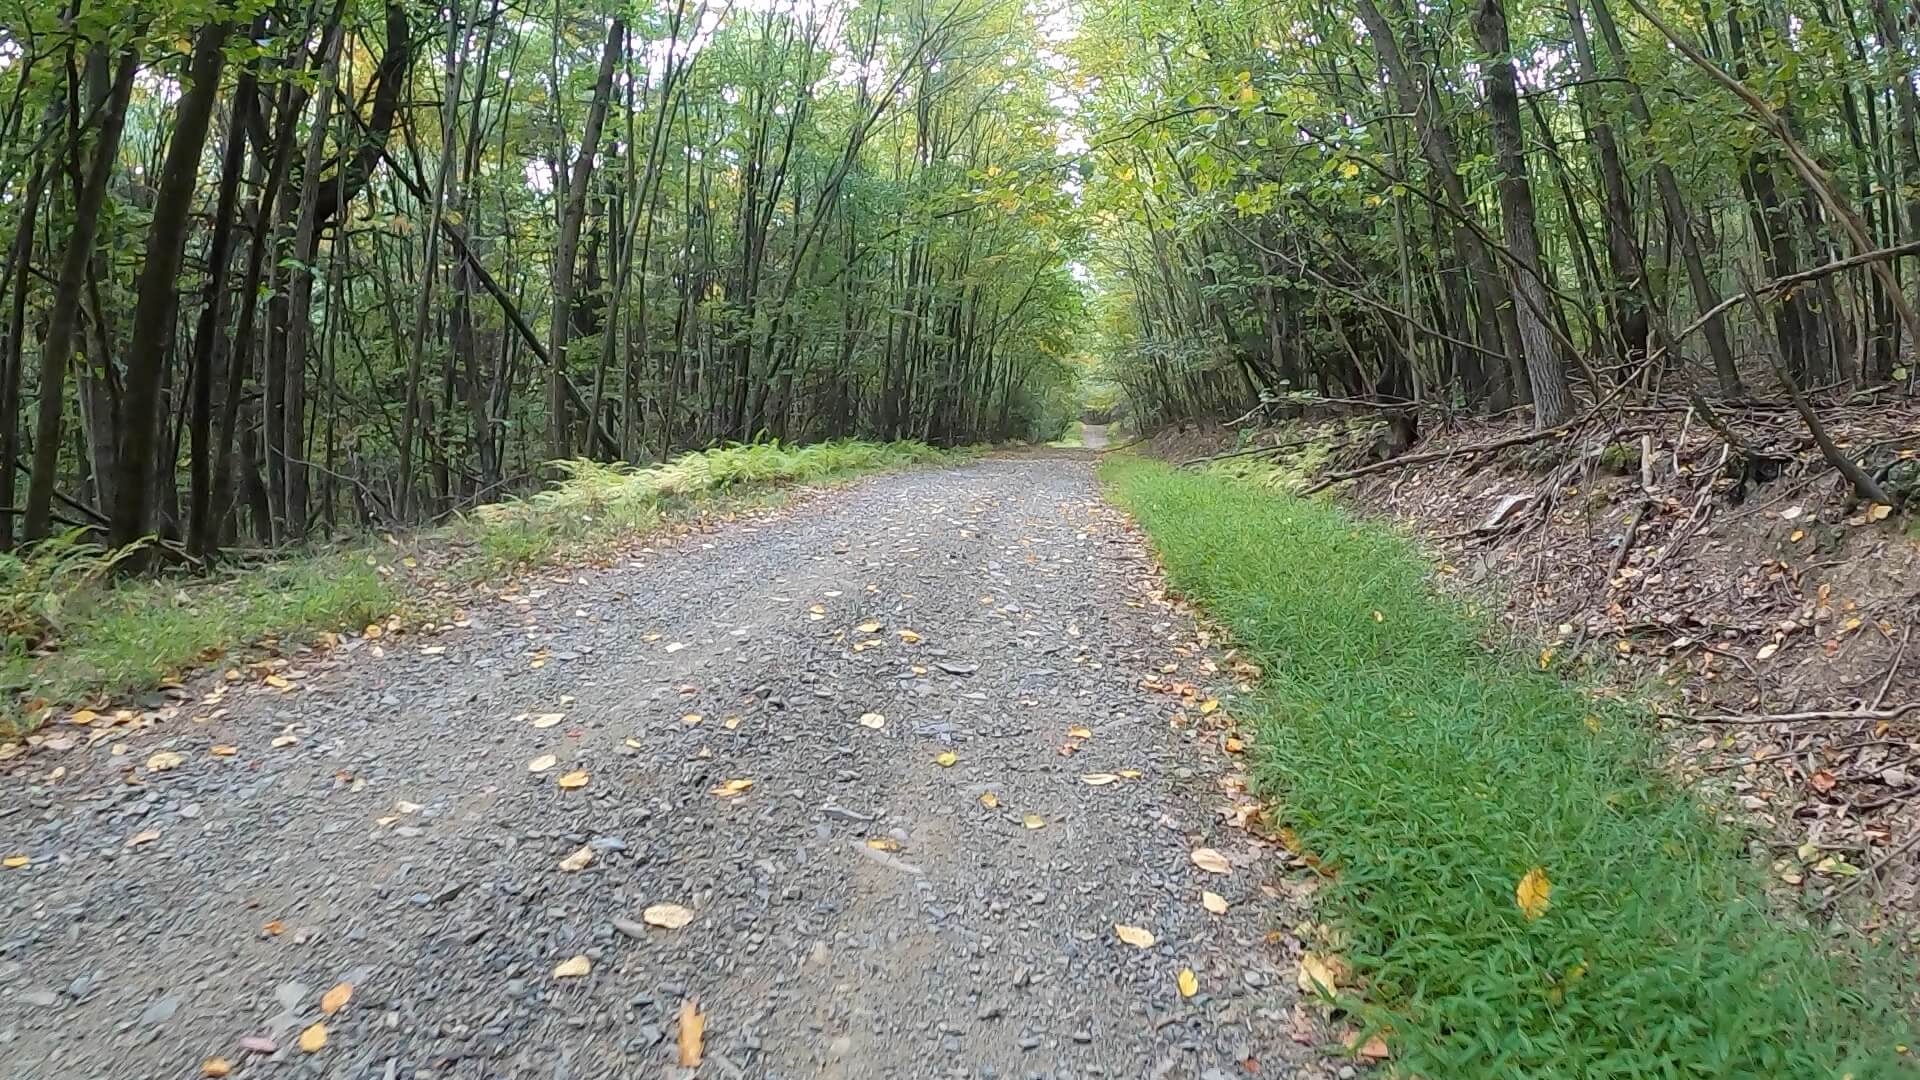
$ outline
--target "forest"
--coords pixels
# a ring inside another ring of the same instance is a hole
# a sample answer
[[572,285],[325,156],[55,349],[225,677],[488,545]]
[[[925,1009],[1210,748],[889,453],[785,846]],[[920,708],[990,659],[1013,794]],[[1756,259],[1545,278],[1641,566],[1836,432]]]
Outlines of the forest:
[[1032,23],[1012,2],[617,5],[393,2],[97,4],[13,5],[0,32],[0,204],[6,232],[0,343],[0,497],[9,545],[79,526],[121,545],[156,533],[188,560],[231,546],[286,546],[366,526],[425,522],[538,485],[547,460],[643,461],[722,442],[874,436],[953,444],[1051,436],[1073,407],[1069,344],[1083,301],[1069,267],[1081,240],[1055,175],[1057,113]]
[[1913,72],[1914,13],[1890,0],[1622,0],[1174,4],[1079,0],[1056,9],[1008,0],[662,0],[656,5],[550,0],[68,3],[11,5],[0,25],[0,536],[8,547],[75,528],[119,546],[153,535],[180,559],[297,545],[369,527],[431,522],[542,484],[554,459],[642,462],[721,443],[907,437],[942,445],[1051,438],[1085,404],[1122,407],[1138,427],[1306,399],[1350,403],[1400,417],[1397,451],[1418,436],[1409,406],[1491,414],[1524,407],[1549,431],[1599,400],[1851,399],[1911,386],[1920,226],[1920,107]]

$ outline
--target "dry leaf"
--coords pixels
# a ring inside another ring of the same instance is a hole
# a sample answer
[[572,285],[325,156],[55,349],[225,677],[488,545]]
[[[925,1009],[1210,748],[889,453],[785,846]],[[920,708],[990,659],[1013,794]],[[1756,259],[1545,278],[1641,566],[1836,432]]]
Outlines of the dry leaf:
[[589,783],[589,774],[585,771],[573,771],[559,777],[556,782],[558,787],[569,790],[584,787]]
[[1201,702],[1199,706],[1199,712],[1203,715],[1209,715],[1216,711],[1219,707],[1219,700],[1209,697]]
[[859,717],[858,721],[861,726],[871,729],[879,729],[884,727],[886,720],[885,716],[877,712],[867,712]]
[[667,929],[678,929],[688,924],[694,918],[694,912],[687,908],[676,904],[662,903],[649,906],[643,912],[643,921],[650,925]]
[[210,748],[210,753],[215,756],[224,757],[231,757],[236,755],[238,751],[237,747],[229,745],[215,745]]
[[1046,824],[1045,820],[1038,815],[1029,813],[1023,817],[1023,825],[1030,830],[1036,830],[1044,828]]
[[872,849],[887,852],[894,852],[899,850],[900,846],[898,842],[890,837],[868,837],[865,842],[866,846]]
[[1091,729],[1081,726],[1069,728],[1067,734],[1068,738],[1081,739],[1087,739],[1092,737]]
[[125,846],[129,848],[138,847],[156,840],[160,838],[160,832],[156,830],[145,830],[131,836],[126,842]]
[[591,846],[582,846],[559,862],[559,869],[565,872],[578,872],[585,869],[593,862],[595,854]]
[[957,761],[957,754],[950,750],[941,753],[933,759],[935,764],[943,768],[952,767]]
[[981,794],[978,800],[983,807],[990,809],[994,809],[998,807],[1000,802],[998,796],[994,793],[989,791]]
[[284,734],[271,739],[270,746],[274,748],[283,748],[297,744],[301,741],[297,735],[289,734]]
[[556,965],[552,973],[553,978],[560,979],[583,977],[589,974],[592,969],[591,961],[584,955],[577,955]]
[[1340,972],[1343,966],[1337,957],[1324,956],[1311,951],[1301,953],[1297,984],[1304,993],[1333,995],[1337,990]]
[[722,798],[729,798],[743,794],[754,785],[754,781],[750,779],[731,779],[709,790],[711,795]]
[[153,754],[147,759],[145,764],[147,769],[152,772],[158,772],[170,770],[180,765],[183,761],[182,755],[172,751],[161,751]]
[[554,767],[557,763],[557,757],[552,754],[545,754],[537,757],[528,762],[527,767],[530,772],[539,773],[547,771]]
[[326,1045],[328,1032],[324,1023],[315,1023],[301,1031],[297,1041],[298,1048],[304,1053],[310,1054],[318,1051]]
[[1191,998],[1197,993],[1198,987],[1197,975],[1189,968],[1183,968],[1177,975],[1176,983],[1179,994],[1184,998]]
[[1345,1042],[1348,1051],[1362,1058],[1373,1061],[1383,1060],[1390,1056],[1390,1050],[1382,1037],[1376,1033],[1361,1041],[1357,1034]]
[[1201,896],[1203,907],[1212,914],[1219,915],[1225,914],[1228,909],[1227,901],[1218,894],[1208,891],[1203,891]]
[[231,1066],[225,1059],[218,1057],[211,1057],[202,1062],[201,1069],[201,1075],[212,1080],[220,1080],[230,1075]]
[[1116,774],[1108,773],[1088,773],[1080,777],[1083,783],[1090,786],[1104,786],[1118,781],[1120,777]]
[[544,713],[533,717],[531,723],[533,727],[541,729],[549,728],[557,725],[563,721],[564,713]]
[[681,722],[688,727],[696,726],[702,723],[704,719],[703,715],[698,713],[691,713],[681,716]]
[[323,1015],[331,1016],[336,1013],[348,1003],[352,996],[352,988],[351,984],[343,982],[334,986],[323,995],[320,1001],[320,1009]]
[[1517,883],[1515,894],[1516,903],[1528,921],[1532,921],[1540,917],[1549,908],[1552,885],[1542,867],[1534,866]]
[[921,635],[910,629],[901,629],[897,633],[902,642],[910,645],[916,644],[922,640]]
[[285,927],[283,922],[277,918],[269,921],[262,925],[262,932],[270,936],[280,936],[284,931]]
[[1755,659],[1760,660],[1767,660],[1779,650],[1779,643],[1769,643],[1758,650],[1755,655]]
[[1120,940],[1137,948],[1144,949],[1152,947],[1155,943],[1156,939],[1152,932],[1144,928],[1115,923],[1113,928]]
[[1833,790],[1837,783],[1837,778],[1829,770],[1821,769],[1810,775],[1807,782],[1816,792],[1824,794]]
[[679,1007],[677,1019],[678,1024],[677,1045],[679,1065],[686,1067],[697,1066],[701,1063],[703,1048],[704,1016],[698,1011],[695,1000],[689,999]]
[[1872,503],[1866,513],[1867,520],[1873,522],[1881,521],[1888,517],[1892,509],[1890,505],[1882,503]]
[[1206,848],[1192,850],[1190,858],[1195,865],[1206,872],[1218,874],[1227,874],[1231,872],[1231,864],[1225,855],[1214,849]]
[[873,634],[881,629],[881,623],[870,621],[861,624],[856,628],[862,633]]
[[25,868],[31,864],[31,858],[23,854],[16,854],[0,859],[0,865],[8,869]]

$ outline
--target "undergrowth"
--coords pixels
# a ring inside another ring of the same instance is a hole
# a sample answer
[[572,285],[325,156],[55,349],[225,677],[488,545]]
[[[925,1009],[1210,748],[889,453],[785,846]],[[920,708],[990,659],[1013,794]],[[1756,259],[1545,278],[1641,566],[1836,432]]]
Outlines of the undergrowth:
[[[271,638],[286,643],[325,631],[362,628],[403,606],[423,575],[381,573],[391,551],[372,558],[365,550],[303,555],[201,577],[128,578],[111,572],[124,555],[85,543],[78,531],[41,543],[25,553],[0,553],[0,737],[26,732],[50,710],[137,694],[224,653]],[[435,563],[468,579],[559,560],[582,549],[647,532],[670,518],[711,510],[717,498],[742,506],[770,500],[794,485],[837,481],[870,472],[962,456],[917,442],[839,441],[798,447],[764,443],[688,453],[661,465],[639,468],[582,461],[560,463],[564,479],[537,495],[483,507],[445,532],[421,534],[407,541],[402,551],[453,538],[460,557]]]
[[[1340,1004],[1389,1041],[1400,1073],[1430,1077],[1784,1077],[1901,1075],[1907,1024],[1884,954],[1777,920],[1767,907],[1762,874],[1734,835],[1657,769],[1655,742],[1626,705],[1607,705],[1486,645],[1490,629],[1427,588],[1425,565],[1403,540],[1319,502],[1269,494],[1248,485],[1127,458],[1102,469],[1113,494],[1140,522],[1165,565],[1170,585],[1220,619],[1267,674],[1243,708],[1256,725],[1254,781],[1310,852],[1335,874],[1318,893],[1321,916],[1342,940],[1353,979]],[[1516,883],[1535,866],[1552,882],[1549,908],[1531,921],[1517,904]]]

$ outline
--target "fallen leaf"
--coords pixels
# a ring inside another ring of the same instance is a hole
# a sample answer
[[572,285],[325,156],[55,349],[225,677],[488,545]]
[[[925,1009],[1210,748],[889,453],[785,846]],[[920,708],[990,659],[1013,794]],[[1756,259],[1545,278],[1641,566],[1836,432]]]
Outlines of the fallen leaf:
[[722,721],[723,728],[730,731],[735,730],[739,727],[742,721],[741,717],[736,715],[727,717]]
[[1779,650],[1779,643],[1769,643],[1758,650],[1755,655],[1755,659],[1760,660],[1767,660]]
[[565,872],[578,872],[584,869],[594,861],[595,854],[591,846],[582,846],[559,862],[559,869]]
[[723,798],[730,798],[744,793],[753,786],[754,781],[750,779],[731,779],[711,789],[710,794]]
[[552,754],[545,754],[537,757],[528,762],[527,767],[529,772],[540,773],[552,769],[557,763],[557,757]]
[[1069,738],[1080,739],[1087,739],[1092,737],[1091,729],[1082,726],[1068,728],[1067,735]]
[[238,1041],[239,1046],[250,1053],[270,1055],[278,1052],[279,1046],[275,1040],[264,1036],[242,1036]]
[[300,738],[296,735],[290,734],[284,734],[271,739],[270,746],[274,748],[284,748],[290,746],[296,745],[300,742]]
[[1866,513],[1867,519],[1872,522],[1877,522],[1883,520],[1889,516],[1892,508],[1889,504],[1879,503],[1872,503]]
[[320,1009],[323,1015],[331,1016],[336,1013],[348,1003],[352,996],[352,987],[350,983],[342,982],[335,985],[324,994],[320,1000]]
[[886,720],[885,716],[877,712],[866,712],[858,718],[858,722],[861,726],[871,729],[879,729],[885,726]]
[[1230,736],[1224,739],[1223,746],[1224,750],[1228,753],[1237,754],[1242,752],[1244,748],[1244,743],[1237,737]]
[[1837,778],[1828,770],[1822,769],[1815,772],[1808,777],[1808,783],[1816,792],[1824,794],[1833,790],[1837,783]]
[[158,830],[144,830],[133,835],[126,841],[125,846],[131,848],[141,846],[159,839],[161,835]]
[[585,787],[589,781],[589,774],[585,771],[573,771],[559,777],[556,782],[558,787],[569,790]]
[[531,721],[533,727],[541,729],[550,728],[557,725],[563,721],[564,713],[545,713],[534,716]]
[[643,919],[647,924],[667,929],[678,929],[688,924],[694,917],[694,911],[680,905],[668,903],[662,903],[649,906],[643,912]]
[[899,843],[890,837],[882,836],[867,838],[865,842],[866,846],[875,850],[890,852],[898,851],[900,847]]
[[31,863],[31,858],[23,854],[8,855],[0,861],[0,866],[9,869],[16,869],[28,867]]
[[1023,825],[1030,830],[1037,830],[1046,827],[1046,821],[1039,815],[1030,813],[1023,817]]
[[675,653],[682,650],[686,647],[684,643],[676,642],[668,644],[663,651],[669,653]]
[[284,924],[281,920],[275,919],[267,922],[262,925],[262,932],[270,936],[279,936],[284,932],[285,928]]
[[160,772],[172,769],[180,765],[184,760],[181,754],[171,751],[160,751],[149,756],[145,763],[147,769],[152,772]]
[[304,1053],[311,1054],[317,1052],[326,1045],[328,1033],[324,1023],[315,1023],[301,1031],[297,1041],[298,1048]]
[[212,1080],[220,1080],[230,1075],[231,1066],[225,1059],[218,1057],[211,1057],[201,1063],[201,1075]]
[[1298,986],[1304,993],[1333,995],[1337,990],[1340,972],[1343,966],[1337,957],[1324,956],[1311,950],[1302,953],[1299,963]]
[[1199,712],[1203,715],[1210,715],[1218,709],[1220,704],[1217,699],[1209,697],[1201,702],[1199,706]]
[[553,978],[560,979],[582,977],[590,973],[592,969],[591,961],[584,955],[577,955],[556,965],[552,973]]
[[1184,998],[1191,998],[1197,993],[1198,987],[1197,975],[1189,968],[1184,968],[1177,974],[1176,985],[1180,996]]
[[1347,1042],[1349,1052],[1367,1060],[1378,1061],[1390,1057],[1390,1050],[1382,1037],[1375,1033],[1362,1041],[1356,1036]]
[[263,682],[267,685],[276,689],[285,690],[291,689],[292,685],[290,681],[284,677],[276,674],[266,676]]
[[1000,803],[998,796],[994,793],[989,791],[981,794],[978,800],[983,807],[990,809],[994,809],[998,807]]
[[933,760],[935,764],[943,768],[952,767],[957,761],[957,754],[950,750],[939,753]]
[[902,642],[909,645],[916,644],[922,640],[921,635],[910,629],[901,629],[897,633]]
[[681,722],[686,726],[698,726],[703,722],[704,718],[702,714],[696,713],[691,713],[681,716]]
[[1218,874],[1227,874],[1231,872],[1231,864],[1225,855],[1214,849],[1206,848],[1192,850],[1190,857],[1192,862],[1203,871]]
[[1115,923],[1114,928],[1115,932],[1121,941],[1137,948],[1144,949],[1152,947],[1155,943],[1156,939],[1152,932],[1144,928]]
[[99,718],[99,714],[93,710],[87,709],[81,709],[71,715],[70,722],[79,725],[87,725]]
[[1225,914],[1228,909],[1227,901],[1218,894],[1210,891],[1203,891],[1201,896],[1203,907],[1212,914],[1219,915]]
[[229,745],[215,745],[210,748],[210,753],[215,756],[224,757],[231,757],[236,755],[238,751],[237,747]]
[[1088,773],[1080,777],[1083,783],[1090,786],[1104,786],[1118,781],[1120,777],[1116,774],[1108,773]]
[[860,624],[857,628],[858,632],[870,634],[875,633],[881,629],[881,623],[870,621]]
[[1534,866],[1517,883],[1515,893],[1516,902],[1528,922],[1537,919],[1549,908],[1552,885],[1542,867]]
[[684,1067],[698,1066],[701,1062],[703,1049],[704,1018],[693,999],[687,999],[679,1008],[677,1017],[678,1027],[677,1039],[678,1063]]

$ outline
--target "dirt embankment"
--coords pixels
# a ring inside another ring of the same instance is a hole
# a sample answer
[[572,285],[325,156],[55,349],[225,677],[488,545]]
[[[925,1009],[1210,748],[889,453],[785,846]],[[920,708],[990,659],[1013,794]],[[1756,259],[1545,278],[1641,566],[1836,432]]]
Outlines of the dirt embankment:
[[[1920,642],[1909,641],[1920,615],[1920,522],[1892,507],[1857,500],[1789,410],[1747,409],[1712,418],[1684,409],[1624,412],[1561,437],[1480,450],[1528,434],[1524,420],[1431,420],[1409,460],[1331,487],[1337,498],[1365,514],[1395,522],[1429,548],[1443,583],[1499,614],[1544,666],[1602,678],[1602,685],[1647,689],[1661,706],[1675,773],[1744,812],[1785,896],[1813,908],[1868,898],[1867,925],[1894,910],[1908,928],[1920,919],[1920,791]],[[1166,459],[1237,471],[1277,487],[1305,490],[1329,474],[1367,467],[1378,459],[1385,426],[1361,418],[1285,422],[1251,432],[1196,425],[1160,433],[1144,449]],[[1836,441],[1910,506],[1920,501],[1920,409],[1903,402],[1831,414]]]

